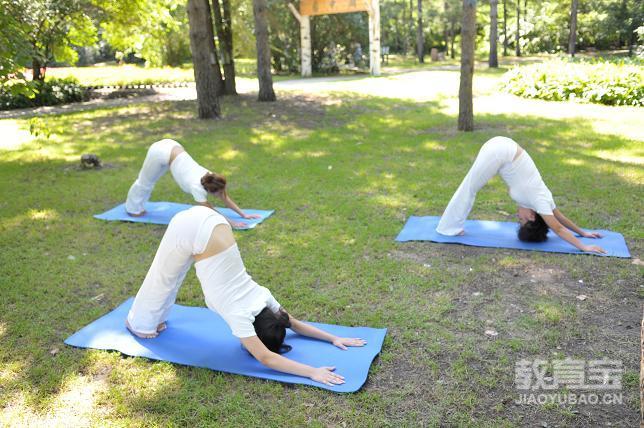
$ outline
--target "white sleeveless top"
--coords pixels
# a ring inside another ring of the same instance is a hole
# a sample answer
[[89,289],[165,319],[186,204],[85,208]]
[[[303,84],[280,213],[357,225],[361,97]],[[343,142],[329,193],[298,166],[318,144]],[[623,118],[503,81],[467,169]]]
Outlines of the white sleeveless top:
[[237,244],[233,245],[222,252],[195,263],[196,274],[202,286],[207,307],[216,312],[224,319],[231,329],[233,335],[239,338],[251,337],[256,335],[253,323],[257,314],[267,307],[274,312],[279,312],[280,306],[268,289],[257,284],[246,271]]
[[170,163],[170,168],[172,175],[179,186],[185,193],[191,194],[196,202],[206,202],[208,193],[201,183],[201,178],[209,171],[200,165],[186,152],[182,152]]
[[552,194],[545,184],[534,162],[525,150],[513,161],[505,164],[499,169],[499,174],[509,187],[509,195],[519,206],[531,209],[542,215],[553,215],[553,211],[556,207]]

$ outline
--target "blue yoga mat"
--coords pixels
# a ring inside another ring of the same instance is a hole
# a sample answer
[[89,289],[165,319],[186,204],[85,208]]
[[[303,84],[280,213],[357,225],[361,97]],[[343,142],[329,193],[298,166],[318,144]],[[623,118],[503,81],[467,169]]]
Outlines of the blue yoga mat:
[[[140,217],[135,217],[128,215],[125,209],[125,204],[121,204],[103,213],[94,216],[95,218],[110,221],[123,221],[167,225],[175,214],[181,211],[191,208],[193,205],[168,202],[147,202],[145,206],[146,213]],[[250,229],[255,228],[257,224],[261,223],[273,214],[275,210],[266,210],[244,209],[244,212],[248,214],[260,214],[262,217],[258,219],[244,219],[232,210],[228,208],[222,208],[216,207],[217,211],[231,220],[244,222],[249,226],[242,229]]]
[[206,308],[173,305],[167,322],[168,328],[155,339],[141,339],[134,336],[125,328],[125,319],[134,298],[130,298],[117,308],[83,328],[65,340],[66,344],[77,347],[119,351],[124,354],[215,370],[287,383],[310,385],[336,392],[354,392],[360,389],[365,382],[372,362],[381,349],[387,330],[364,327],[348,327],[315,323],[311,324],[338,336],[364,338],[368,343],[363,347],[354,347],[344,351],[328,343],[300,336],[288,329],[285,342],[293,347],[285,356],[293,360],[316,367],[325,366],[336,366],[336,372],[345,377],[346,383],[330,387],[305,378],[278,372],[264,366],[252,357],[232,334],[228,326],[219,315]]
[[[529,243],[518,240],[517,231],[518,224],[514,222],[506,222],[475,220],[467,220],[464,227],[466,235],[460,236],[444,236],[435,231],[440,217],[432,216],[419,217],[411,216],[395,240],[402,242],[409,241],[430,241],[440,243],[453,243],[473,246],[499,248],[504,248],[548,252],[582,254],[599,254],[582,252],[563,240],[551,231],[549,231],[547,241],[540,243]],[[607,251],[606,256],[630,258],[630,254],[623,236],[618,233],[605,230],[596,230],[604,236],[599,239],[586,238],[578,237],[583,243],[598,245]]]

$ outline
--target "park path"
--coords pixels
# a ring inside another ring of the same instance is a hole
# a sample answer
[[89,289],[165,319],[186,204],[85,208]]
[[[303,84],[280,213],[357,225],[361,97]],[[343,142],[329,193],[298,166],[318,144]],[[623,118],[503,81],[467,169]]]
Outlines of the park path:
[[[456,116],[458,112],[459,75],[457,66],[444,65],[420,70],[392,70],[390,74],[375,78],[365,75],[304,78],[276,81],[274,87],[278,97],[280,92],[304,92],[308,94],[347,93],[412,101],[435,103],[442,113]],[[503,93],[500,89],[498,75],[478,73],[474,77],[475,110],[476,114],[541,117],[555,120],[570,119],[580,120],[598,133],[614,134],[614,123],[609,120],[612,115],[619,114],[623,121],[621,135],[644,142],[644,135],[641,131],[642,111],[637,107],[617,107],[567,102],[553,102],[521,98]],[[158,88],[156,94],[124,99],[96,100],[59,106],[15,110],[0,112],[0,119],[16,119],[37,116],[153,102],[196,100],[196,91],[194,85],[180,88]],[[257,79],[240,78],[236,80],[239,94],[252,94],[257,92]]]
[[[447,65],[434,67],[430,70],[392,70],[390,75],[377,79],[372,79],[368,75],[301,78],[278,81],[274,82],[275,91],[302,91],[310,93],[337,92],[355,92],[367,95],[382,96],[388,97],[407,98],[415,99],[420,101],[426,98],[428,94],[423,95],[418,89],[413,87],[404,89],[410,83],[415,86],[414,82],[408,80],[417,80],[411,76],[416,76],[427,82],[425,74],[440,71],[453,71],[458,70],[458,66]],[[196,91],[194,83],[186,87],[168,88],[155,88],[156,93],[151,95],[136,96],[131,98],[97,99],[84,102],[55,106],[50,106],[0,111],[0,119],[13,119],[52,114],[57,114],[82,111],[103,108],[116,107],[139,103],[196,100]],[[238,78],[236,83],[239,94],[246,94],[257,92],[257,79]]]

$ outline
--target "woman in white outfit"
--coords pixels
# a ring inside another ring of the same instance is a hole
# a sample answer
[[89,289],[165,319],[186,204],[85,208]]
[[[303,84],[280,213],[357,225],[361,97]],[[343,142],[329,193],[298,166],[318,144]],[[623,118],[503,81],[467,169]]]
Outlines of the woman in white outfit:
[[551,193],[543,181],[541,176],[529,154],[510,138],[498,136],[491,139],[483,145],[474,163],[450,201],[436,229],[438,233],[451,236],[464,234],[464,223],[470,212],[477,193],[494,175],[499,174],[509,188],[509,195],[518,205],[518,218],[520,225],[518,236],[520,240],[531,242],[544,242],[549,228],[563,239],[582,251],[606,253],[601,247],[594,245],[585,245],[575,237],[571,231],[588,238],[601,238],[600,233],[584,231],[566,217],[556,207]]
[[230,327],[234,336],[238,337],[245,348],[261,363],[275,370],[310,378],[315,381],[331,385],[344,383],[344,377],[334,373],[334,367],[322,367],[316,368],[293,361],[280,355],[288,346],[283,344],[286,328],[290,328],[297,333],[331,343],[344,350],[349,346],[362,346],[367,342],[358,338],[341,338],[325,332],[294,318],[283,309],[268,289],[257,284],[247,273],[229,225],[223,216],[213,210],[204,207],[196,206],[175,215],[166,230],[151,266],[127,316],[126,325],[130,332],[141,338],[153,338],[166,328],[166,319],[187,272],[194,261],[197,275],[202,287],[207,307],[220,315]]
[[[219,197],[227,207],[235,211],[243,218],[247,219],[260,218],[257,214],[246,215],[226,193],[226,180],[223,176],[212,173],[197,163],[184,149],[178,142],[170,139],[165,139],[153,143],[148,150],[145,160],[137,178],[129,190],[125,206],[126,210],[129,215],[137,217],[145,214],[144,206],[149,199],[156,182],[170,169],[172,175],[177,183],[184,192],[192,195],[198,204],[215,209],[207,200],[209,194]],[[240,222],[229,221],[233,227],[245,227],[246,223]]]

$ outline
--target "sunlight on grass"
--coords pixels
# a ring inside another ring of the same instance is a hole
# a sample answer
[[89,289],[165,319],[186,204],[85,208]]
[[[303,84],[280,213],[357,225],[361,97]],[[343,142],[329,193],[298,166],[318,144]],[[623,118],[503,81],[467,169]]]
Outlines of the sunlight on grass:
[[24,393],[17,393],[4,409],[0,417],[0,424],[8,426],[52,426],[56,427],[89,426],[101,420],[101,417],[108,414],[108,409],[104,407],[105,403],[98,405],[97,401],[99,396],[107,390],[107,383],[105,377],[94,377],[79,375],[81,376],[72,376],[64,380],[59,392],[54,398],[48,411],[41,413],[31,408]]
[[586,164],[586,162],[581,160],[582,159],[569,158],[565,158],[567,159],[563,159],[563,162],[569,165],[574,166],[582,166]]
[[446,150],[446,146],[442,144],[440,144],[436,142],[431,141],[423,144],[423,147],[429,150],[438,151],[442,151]]
[[613,150],[609,151],[607,150],[595,151],[594,154],[598,157],[604,159],[611,160],[611,161],[624,163],[641,166],[644,165],[644,153],[638,147],[638,150],[629,151],[625,150]]
[[38,210],[32,209],[26,214],[33,220],[50,220],[57,219],[59,216],[58,212],[52,209]]
[[219,156],[222,160],[230,161],[244,155],[239,151],[234,149],[230,149],[225,152]]
[[0,150],[12,150],[20,148],[23,145],[32,141],[35,138],[30,134],[29,129],[25,125],[24,121],[12,120],[0,120],[0,134],[3,138],[0,138]]

